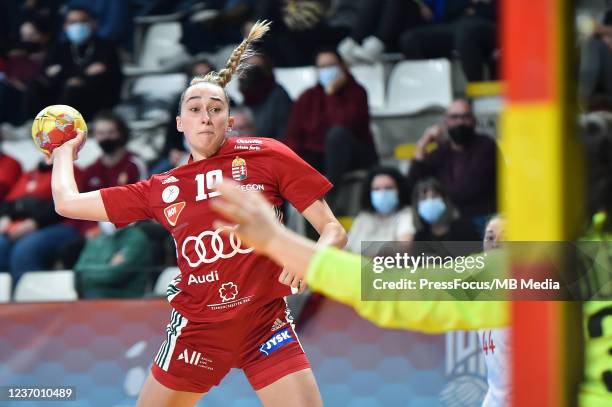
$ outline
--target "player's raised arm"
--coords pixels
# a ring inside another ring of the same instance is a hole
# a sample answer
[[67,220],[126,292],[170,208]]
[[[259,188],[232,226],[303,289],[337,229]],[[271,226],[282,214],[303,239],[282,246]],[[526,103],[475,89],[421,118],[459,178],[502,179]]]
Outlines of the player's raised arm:
[[76,159],[79,147],[85,140],[85,135],[81,130],[77,130],[78,134],[76,138],[69,140],[59,147],[55,148],[50,156],[50,160],[53,164],[52,177],[52,190],[55,209],[59,215],[70,218],[97,221],[109,221],[99,190],[85,193],[79,192],[75,178],[73,161]]

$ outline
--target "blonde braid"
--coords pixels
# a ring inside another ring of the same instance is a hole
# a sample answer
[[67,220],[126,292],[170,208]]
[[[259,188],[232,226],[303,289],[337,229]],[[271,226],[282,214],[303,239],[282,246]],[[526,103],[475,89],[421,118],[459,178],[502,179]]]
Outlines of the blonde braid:
[[227,62],[226,67],[218,72],[210,72],[203,77],[196,77],[190,82],[190,86],[199,83],[212,83],[224,88],[230,81],[236,72],[241,73],[246,68],[244,61],[255,54],[251,47],[252,43],[260,39],[269,29],[271,22],[264,20],[255,22],[247,37],[235,48]]

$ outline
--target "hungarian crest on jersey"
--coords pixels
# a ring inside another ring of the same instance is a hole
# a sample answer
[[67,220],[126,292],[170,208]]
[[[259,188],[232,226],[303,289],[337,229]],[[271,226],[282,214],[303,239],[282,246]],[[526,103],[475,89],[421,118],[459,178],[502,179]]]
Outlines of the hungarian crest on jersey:
[[247,168],[246,161],[240,157],[236,157],[232,162],[232,178],[237,181],[242,181],[246,179],[247,177]]

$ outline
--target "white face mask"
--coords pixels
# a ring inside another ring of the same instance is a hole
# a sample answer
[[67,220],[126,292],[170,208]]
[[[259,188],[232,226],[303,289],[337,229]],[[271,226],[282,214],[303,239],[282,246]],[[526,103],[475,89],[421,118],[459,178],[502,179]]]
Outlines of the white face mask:
[[104,222],[100,221],[102,222],[98,222],[98,225],[102,234],[105,235],[109,236],[113,235],[116,231],[117,229],[115,225],[113,223],[109,222]]

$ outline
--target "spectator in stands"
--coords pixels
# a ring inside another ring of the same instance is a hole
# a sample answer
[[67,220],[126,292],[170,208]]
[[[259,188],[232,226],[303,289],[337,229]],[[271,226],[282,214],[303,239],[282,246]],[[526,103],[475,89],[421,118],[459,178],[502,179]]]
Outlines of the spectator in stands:
[[363,0],[358,2],[359,13],[354,25],[350,27],[349,35],[341,41],[338,47],[338,52],[349,65],[361,62],[370,63],[380,61],[383,51],[399,49],[397,41],[401,33],[425,22],[428,15],[423,11],[427,8],[418,5],[416,1],[394,0],[381,1],[377,0]]
[[[5,153],[0,148],[0,202],[4,201],[10,190],[22,174],[21,164],[12,157]],[[2,134],[0,134],[0,142],[2,139]]]
[[97,22],[97,35],[101,38],[112,42],[119,46],[126,51],[131,51],[133,46],[133,24],[129,1],[121,0],[68,0],[67,4],[69,8],[84,7],[91,11]]
[[64,27],[68,42],[62,41],[51,50],[44,64],[43,73],[31,83],[26,93],[26,112],[33,116],[44,106],[58,103],[70,105],[76,107],[86,118],[91,117],[100,110],[111,108],[119,99],[122,76],[116,48],[113,44],[98,37],[96,33],[96,25],[89,11],[83,8],[72,8],[67,12]]
[[414,228],[412,220],[412,214],[409,204],[408,192],[405,187],[405,179],[396,169],[384,167],[372,169],[364,181],[361,199],[361,209],[348,234],[348,242],[345,249],[352,252],[362,253],[362,241],[411,241],[414,234]]
[[[414,159],[411,164],[408,176],[409,183],[412,187],[420,180],[429,177],[435,177],[440,183],[462,215],[472,219],[477,230],[483,232],[487,217],[496,212],[496,159],[497,149],[495,141],[489,137],[475,132],[476,121],[468,101],[460,99],[452,102],[446,113],[442,124],[428,127],[417,143]],[[438,148],[428,153],[428,148],[434,141]],[[448,139],[442,136],[448,132]]]
[[0,207],[0,270],[8,271],[12,274],[14,284],[25,271],[48,269],[52,267],[61,243],[77,236],[77,230],[69,221],[58,216],[55,211],[51,191],[51,166],[41,161],[36,169],[24,173],[15,183],[6,197],[5,201]]
[[[171,120],[166,124],[165,135],[165,141],[159,158],[151,167],[151,174],[156,174],[161,173],[176,167],[188,157],[184,143],[184,138],[183,133],[178,131],[175,120]],[[192,78],[198,76],[203,76],[215,69],[212,63],[203,58],[199,58],[186,68],[187,79],[186,86]],[[177,95],[170,112],[171,117],[175,117],[180,109],[180,95]]]
[[102,156],[83,171],[83,192],[95,190],[102,188],[129,184],[147,178],[147,171],[144,162],[135,154],[127,150],[126,146],[129,139],[129,128],[122,118],[111,111],[102,111],[96,115],[93,121],[93,136],[102,151]]
[[100,229],[102,233],[97,237],[87,242],[74,268],[75,272],[77,290],[81,298],[119,298],[142,297],[151,282],[153,262],[153,247],[146,234],[137,226],[133,225],[117,230],[111,222],[100,222]]
[[[126,146],[129,139],[129,129],[123,119],[111,111],[102,111],[96,115],[93,121],[93,137],[102,151],[102,155],[93,163],[83,170],[80,184],[82,192],[92,191],[102,188],[130,184],[146,178],[148,173],[145,164],[138,156],[127,150]],[[96,222],[81,221],[78,223],[81,235],[70,241],[65,241],[61,248],[60,255],[64,267],[72,268],[76,261],[87,240],[95,239],[101,232]]]
[[489,65],[492,77],[495,77],[495,66],[494,52],[496,48],[496,0],[459,0],[455,1],[433,0],[423,1],[421,8],[423,14],[430,23],[424,26],[410,29],[403,33],[400,38],[400,49],[407,59],[450,58],[454,50],[458,53],[463,69],[468,81],[484,81],[484,65]]
[[582,99],[588,102],[590,99],[603,98],[612,102],[612,7],[605,14],[601,23],[596,21],[593,35],[584,43],[581,49],[581,57],[579,75],[579,92]]
[[329,9],[329,0],[295,0],[291,1],[279,0],[260,0],[256,2],[252,20],[245,25],[244,32],[248,31],[255,20],[267,20],[275,22],[265,41],[261,45],[277,67],[302,66],[310,65],[314,59],[320,47],[326,47],[335,48],[344,34],[344,29],[339,29],[332,27],[327,23],[326,16]]
[[152,15],[167,14],[178,12],[182,15],[181,22],[182,33],[181,42],[192,56],[203,52],[213,53],[223,46],[239,43],[241,39],[241,28],[246,21],[250,19],[254,6],[255,0],[211,0],[204,2],[192,0],[154,0],[144,14]]
[[244,98],[244,104],[252,111],[255,124],[255,136],[284,140],[285,133],[293,102],[284,88],[276,82],[271,61],[265,54],[258,54],[248,59],[249,68],[239,79],[239,88]]
[[20,41],[7,54],[4,79],[0,79],[0,122],[6,122],[16,125],[20,125],[27,119],[23,109],[23,98],[27,83],[40,74],[43,62],[46,55],[46,48],[51,38],[51,26],[49,21],[41,19],[31,19],[24,22],[20,28]]
[[256,132],[254,120],[252,111],[248,107],[244,106],[240,106],[232,109],[232,115],[234,118],[234,123],[231,129],[230,137],[255,137],[259,134]]
[[295,103],[286,132],[286,143],[307,162],[320,171],[324,172],[332,183],[337,183],[343,174],[351,170],[371,167],[377,160],[375,148],[370,130],[370,122],[366,90],[355,81],[335,49],[323,49],[317,54],[316,63],[318,74],[318,84],[306,90]]
[[455,207],[450,197],[445,191],[439,182],[433,178],[428,178],[419,182],[413,191],[412,206],[413,219],[416,232],[414,236],[414,241],[421,242],[444,241],[481,241],[481,238],[474,228],[470,220],[462,215]]

